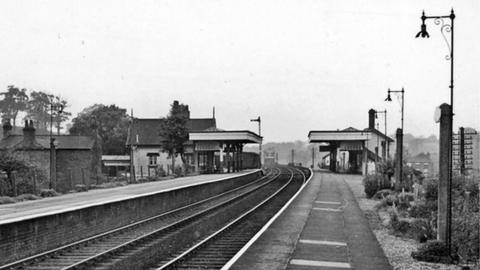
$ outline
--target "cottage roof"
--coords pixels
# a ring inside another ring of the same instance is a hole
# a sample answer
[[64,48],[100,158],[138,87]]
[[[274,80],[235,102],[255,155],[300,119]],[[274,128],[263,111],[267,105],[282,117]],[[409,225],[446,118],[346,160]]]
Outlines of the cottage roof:
[[[162,125],[163,119],[159,118],[147,119],[149,118],[134,118],[129,128],[128,136],[127,141],[127,145],[160,145],[161,143],[160,130]],[[216,128],[216,118],[192,118],[187,120],[186,126],[189,131],[202,131],[213,128]]]
[[[53,135],[52,137],[56,140],[55,144],[57,149],[62,150],[70,149],[71,150],[85,150],[92,149],[95,142],[93,137],[87,136],[61,135]],[[11,135],[6,138],[0,140],[0,149],[12,149],[17,147],[21,145],[24,139],[23,135]],[[42,148],[49,149],[50,147],[50,135],[36,135],[35,140]]]

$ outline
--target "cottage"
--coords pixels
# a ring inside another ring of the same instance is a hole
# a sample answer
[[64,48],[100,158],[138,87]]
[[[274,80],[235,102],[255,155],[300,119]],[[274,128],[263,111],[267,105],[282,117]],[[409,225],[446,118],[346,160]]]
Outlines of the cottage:
[[[3,136],[0,142],[0,151],[11,151],[14,155],[43,170],[49,180],[48,183],[39,183],[39,188],[53,188],[61,192],[65,192],[75,187],[76,184],[90,184],[97,178],[100,171],[100,151],[97,145],[95,138],[88,136],[58,135],[37,135],[32,121],[29,122],[25,121],[25,125],[22,131],[24,134],[16,134],[8,119],[3,125]],[[55,173],[55,177],[51,177],[51,172]],[[51,148],[51,139],[53,142],[53,148]]]

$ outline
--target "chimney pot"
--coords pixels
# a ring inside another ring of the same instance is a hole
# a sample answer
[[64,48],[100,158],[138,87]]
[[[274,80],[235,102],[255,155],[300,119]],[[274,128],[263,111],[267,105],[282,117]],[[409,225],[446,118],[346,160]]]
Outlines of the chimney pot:
[[376,111],[374,109],[370,109],[368,112],[369,116],[369,124],[368,128],[371,129],[375,129],[375,117]]

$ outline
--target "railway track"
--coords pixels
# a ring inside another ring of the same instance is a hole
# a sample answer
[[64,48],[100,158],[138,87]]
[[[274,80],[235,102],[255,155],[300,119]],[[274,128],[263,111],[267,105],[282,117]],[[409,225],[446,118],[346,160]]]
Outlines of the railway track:
[[[251,183],[233,190],[199,202],[120,228],[62,247],[9,264],[0,267],[0,269],[142,269],[153,266],[157,269],[165,269],[180,268],[185,265],[189,267],[196,264],[216,268],[228,261],[263,225],[298,189],[306,178],[304,173],[298,169],[278,168],[271,171],[265,176]],[[239,213],[244,213],[241,218],[238,218]]]
[[87,262],[95,261],[117,250],[121,250],[124,247],[129,246],[131,242],[141,238],[161,228],[165,228],[181,220],[218,205],[256,189],[259,186],[276,178],[280,174],[280,170],[273,170],[268,172],[265,176],[248,184],[210,198],[150,218],[85,239],[39,254],[5,265],[0,266],[0,270],[7,269],[67,269],[90,268],[91,264]]
[[310,174],[299,169],[294,169],[295,173],[293,171],[289,180],[282,188],[242,215],[213,234],[189,249],[168,261],[164,260],[160,261],[156,266],[151,268],[156,270],[173,269],[221,269],[233,256],[239,252],[242,248],[280,209],[297,191],[304,183]]

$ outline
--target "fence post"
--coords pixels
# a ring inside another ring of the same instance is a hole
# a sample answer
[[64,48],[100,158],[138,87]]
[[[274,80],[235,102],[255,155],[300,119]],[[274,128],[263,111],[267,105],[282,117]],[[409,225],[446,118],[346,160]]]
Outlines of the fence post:
[[70,188],[72,191],[73,187],[73,180],[72,169],[69,169],[69,182]]
[[37,174],[35,170],[34,169],[33,176],[33,193],[36,194],[37,194]]
[[143,166],[140,166],[140,175],[142,179],[143,177]]
[[13,195],[15,198],[18,194],[17,195],[16,179],[16,173],[14,170],[11,174],[13,187],[12,186],[13,190]]

